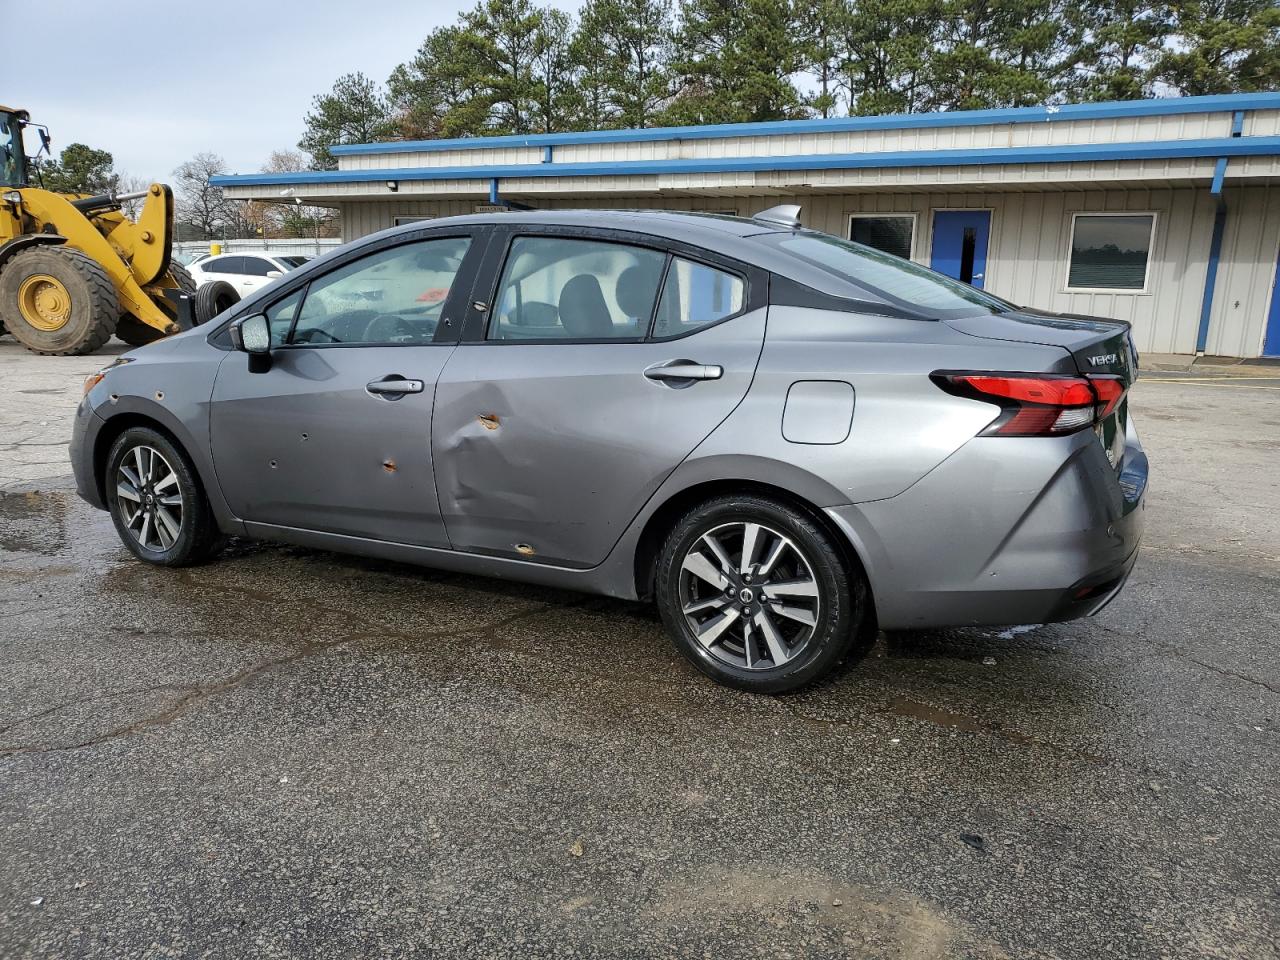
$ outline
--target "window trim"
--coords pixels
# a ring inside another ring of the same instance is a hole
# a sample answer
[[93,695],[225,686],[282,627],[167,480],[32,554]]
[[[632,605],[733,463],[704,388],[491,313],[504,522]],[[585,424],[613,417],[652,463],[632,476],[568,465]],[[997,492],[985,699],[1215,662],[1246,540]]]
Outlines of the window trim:
[[[242,266],[242,271],[247,269],[248,263],[250,259],[264,263],[269,267],[268,272],[273,271],[284,272],[278,264],[268,255],[254,254],[241,254]],[[239,275],[261,279],[266,279],[266,274],[262,274],[243,272]]]
[[911,231],[910,252],[906,259],[915,262],[920,262],[917,258],[919,211],[897,212],[867,212],[859,211],[848,214],[847,234],[846,239],[852,242],[859,242],[853,239],[853,221],[859,219],[910,219],[912,224]]
[[[652,313],[646,342],[661,343],[677,341],[709,329],[750,312],[750,281],[745,272],[728,269],[721,265],[702,259],[673,251],[669,251],[667,262]],[[737,278],[743,283],[742,308],[712,322],[699,325],[692,329],[675,335],[660,337],[654,335],[656,324],[657,310],[659,306],[676,259],[681,259],[696,265],[700,265]]]
[[[652,329],[658,303],[671,259],[671,252],[657,245],[638,243],[612,236],[600,236],[578,231],[525,231],[518,228],[511,231],[505,239],[505,247],[487,302],[488,306],[478,342],[488,344],[517,345],[644,343]],[[661,279],[644,332],[638,337],[579,338],[562,337],[556,338],[502,339],[489,337],[490,329],[496,321],[496,305],[515,242],[523,238],[545,238],[638,247],[660,254],[664,257]]]
[[[1156,234],[1159,218],[1159,211],[1151,210],[1116,211],[1098,211],[1080,210],[1072,212],[1067,227],[1062,292],[1075,295],[1084,294],[1123,295],[1151,295],[1151,270],[1156,251]],[[1073,246],[1077,218],[1082,217],[1151,217],[1151,222],[1148,248],[1142,288],[1092,287],[1074,287],[1070,285]]]
[[[297,290],[309,287],[312,281],[328,275],[359,259],[386,249],[424,240],[466,236],[473,241],[468,253],[469,259],[474,254],[468,277],[464,278],[466,301],[476,293],[482,269],[495,235],[493,228],[487,225],[463,223],[400,233],[378,233],[345,245],[328,257],[315,258],[287,273],[278,283],[267,285],[254,291],[231,309],[230,315],[206,336],[206,341],[219,349],[232,350],[228,334],[229,328],[239,320],[262,313]],[[455,312],[452,336],[416,346],[455,345],[462,341],[471,311],[469,307]],[[268,291],[270,296],[259,300],[260,291]],[[341,344],[336,346],[357,347],[363,344]],[[405,344],[368,344],[374,346]],[[315,265],[321,263],[325,269],[318,269]],[[283,349],[285,345],[273,349]]]
[[[309,343],[297,344],[292,342],[297,324],[305,308],[313,283],[367,257],[412,244],[440,240],[465,238],[470,242],[456,275],[463,275],[463,268],[475,250],[478,257],[482,252],[475,249],[483,240],[476,231],[464,229],[457,231],[443,231],[437,235],[414,236],[402,238],[397,242],[381,245],[366,252],[363,256],[349,259],[316,277],[308,278],[304,285],[303,296],[289,329],[285,343],[274,349],[321,349],[379,347],[415,347],[454,346],[459,341],[456,335],[443,340],[439,338],[439,331],[451,302],[459,295],[452,284],[449,293],[442,305],[440,319],[437,324],[437,330],[431,341],[419,343],[408,343],[392,341],[364,341],[353,343]],[[473,279],[462,299],[469,297]]]
[[[460,344],[477,345],[624,344],[673,342],[698,333],[767,305],[767,272],[714,255],[704,256],[702,250],[665,237],[566,224],[521,224],[495,228],[494,248],[488,252],[497,262],[489,286],[482,286],[485,265],[481,263],[480,276],[475,288],[476,301],[486,303],[486,313],[477,335],[473,326],[464,326]],[[645,335],[637,338],[545,338],[512,340],[490,339],[488,333],[496,300],[514,242],[520,237],[544,237],[616,244],[651,250],[665,256],[661,282],[652,307]],[[736,276],[744,283],[743,307],[737,312],[683,333],[668,337],[653,337],[657,311],[673,259],[677,257]],[[753,292],[762,299],[753,302]],[[753,272],[757,273],[757,283],[753,284]]]

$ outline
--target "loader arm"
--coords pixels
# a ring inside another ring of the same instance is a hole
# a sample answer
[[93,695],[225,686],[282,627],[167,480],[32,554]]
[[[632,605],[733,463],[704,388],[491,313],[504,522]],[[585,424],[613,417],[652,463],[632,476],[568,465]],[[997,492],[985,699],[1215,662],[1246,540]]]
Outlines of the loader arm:
[[174,317],[159,306],[157,300],[164,293],[156,285],[163,285],[170,265],[173,213],[172,193],[166,185],[151,184],[137,224],[131,222],[116,210],[85,213],[72,204],[75,199],[38,188],[21,188],[21,210],[36,232],[53,232],[65,238],[67,246],[81,251],[102,266],[114,288],[122,310],[148,326],[165,333],[177,332],[179,328]]

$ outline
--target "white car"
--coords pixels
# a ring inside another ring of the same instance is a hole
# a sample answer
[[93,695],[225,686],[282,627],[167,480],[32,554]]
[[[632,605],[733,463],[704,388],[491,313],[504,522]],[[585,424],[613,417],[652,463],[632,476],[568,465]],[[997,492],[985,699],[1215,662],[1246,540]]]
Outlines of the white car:
[[304,256],[288,256],[264,253],[229,253],[199,259],[187,267],[198,287],[220,279],[231,284],[243,298],[311,259]]

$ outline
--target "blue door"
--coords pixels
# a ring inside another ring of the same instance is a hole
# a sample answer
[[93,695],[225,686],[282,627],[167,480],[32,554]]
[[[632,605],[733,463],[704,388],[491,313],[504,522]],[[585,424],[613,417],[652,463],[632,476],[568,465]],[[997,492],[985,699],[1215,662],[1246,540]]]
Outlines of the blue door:
[[1276,274],[1273,284],[1272,294],[1267,325],[1262,352],[1262,356],[1275,357],[1280,357],[1280,260],[1278,260]]
[[990,210],[961,210],[957,211],[936,211],[934,217],[931,265],[934,269],[979,288],[983,288],[990,230]]

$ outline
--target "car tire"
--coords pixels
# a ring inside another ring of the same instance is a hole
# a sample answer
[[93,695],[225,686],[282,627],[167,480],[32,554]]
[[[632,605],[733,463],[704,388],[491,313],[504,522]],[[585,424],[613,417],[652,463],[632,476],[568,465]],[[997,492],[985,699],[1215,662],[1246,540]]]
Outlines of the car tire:
[[[686,512],[675,524],[660,551],[654,591],[660,614],[677,648],[698,669],[721,684],[756,693],[779,694],[798,690],[830,673],[855,647],[867,604],[867,590],[862,571],[845,562],[838,547],[809,514],[782,501],[751,494],[714,498]],[[751,555],[745,564],[742,555],[750,548]]]
[[186,453],[165,434],[148,427],[133,427],[123,432],[112,445],[107,458],[104,487],[108,509],[121,540],[134,555],[145,562],[174,568],[202,563],[215,555],[223,540],[197,472]]
[[200,325],[206,323],[214,317],[238,303],[241,298],[239,294],[231,284],[225,281],[211,281],[199,287],[196,292],[194,300],[195,324]]

